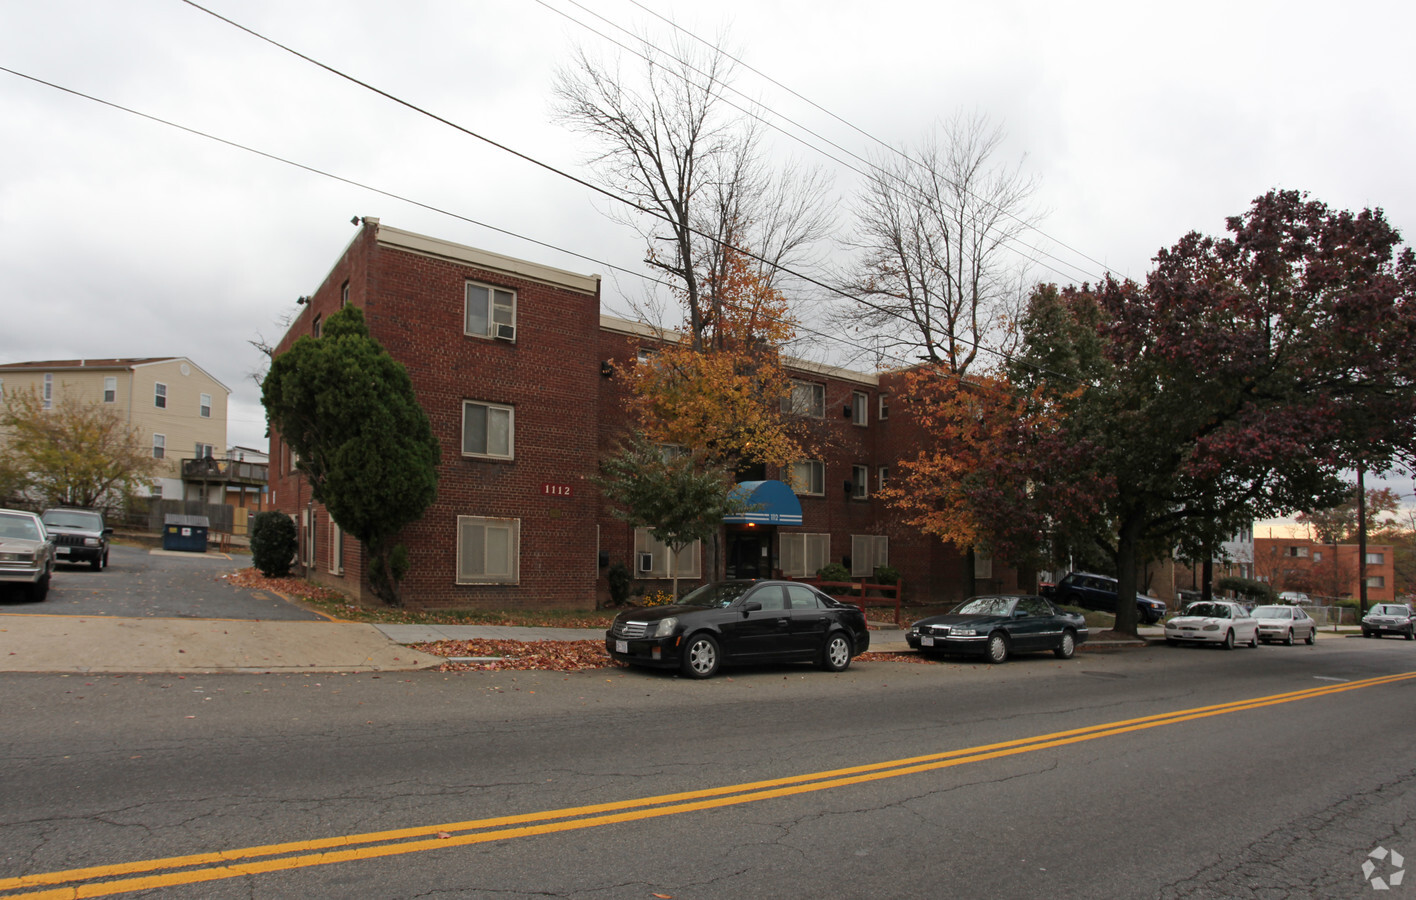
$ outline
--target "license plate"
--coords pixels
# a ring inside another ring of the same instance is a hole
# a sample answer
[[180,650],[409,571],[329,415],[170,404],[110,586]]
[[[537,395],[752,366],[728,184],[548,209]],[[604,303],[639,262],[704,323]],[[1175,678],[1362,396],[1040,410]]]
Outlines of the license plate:
[[615,642],[615,650],[619,653],[628,653],[628,646],[627,641],[619,640]]
[[62,556],[68,556],[70,548],[66,547],[56,547],[56,554]]
[[934,646],[934,638],[931,636],[924,635],[926,636],[921,636],[921,646]]

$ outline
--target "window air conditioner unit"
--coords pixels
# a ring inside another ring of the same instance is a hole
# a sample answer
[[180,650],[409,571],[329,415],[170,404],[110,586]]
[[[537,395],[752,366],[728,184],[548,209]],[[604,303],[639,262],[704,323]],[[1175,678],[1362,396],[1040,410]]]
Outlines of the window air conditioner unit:
[[498,324],[496,327],[495,337],[500,340],[511,341],[515,340],[516,329],[514,325],[502,324]]
[[642,573],[647,573],[653,570],[653,557],[652,553],[639,553],[638,570]]

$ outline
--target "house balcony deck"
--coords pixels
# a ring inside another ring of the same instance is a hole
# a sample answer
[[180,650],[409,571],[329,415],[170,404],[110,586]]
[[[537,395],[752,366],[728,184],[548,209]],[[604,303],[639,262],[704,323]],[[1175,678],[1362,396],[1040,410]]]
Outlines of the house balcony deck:
[[223,483],[237,485],[262,486],[268,483],[268,464],[207,458],[182,460],[182,481],[198,482]]

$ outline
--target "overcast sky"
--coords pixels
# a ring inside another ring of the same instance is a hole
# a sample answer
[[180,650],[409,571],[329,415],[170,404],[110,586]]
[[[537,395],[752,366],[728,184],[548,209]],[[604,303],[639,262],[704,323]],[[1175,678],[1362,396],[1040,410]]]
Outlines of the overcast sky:
[[[1067,261],[1036,273],[1051,281],[1094,279],[1104,270],[1141,279],[1154,253],[1192,229],[1213,233],[1270,188],[1301,189],[1339,209],[1380,206],[1410,241],[1416,237],[1416,183],[1409,164],[1416,141],[1415,3],[1193,2],[1187,4],[1015,2],[961,3],[726,0],[711,4],[656,0],[344,0],[212,0],[206,7],[360,80],[555,167],[585,177],[590,145],[552,120],[550,89],[556,69],[578,45],[600,55],[617,51],[594,30],[623,39],[616,26],[667,39],[667,27],[647,9],[710,39],[721,34],[743,62],[829,111],[830,115],[744,68],[734,85],[762,106],[857,154],[914,141],[956,112],[985,114],[1007,131],[1001,157],[1038,179],[1037,206],[1048,214],[1027,242]],[[604,274],[604,311],[624,316],[643,286],[606,265],[639,271],[644,249],[634,232],[604,217],[608,202],[564,178],[410,111],[178,0],[0,0],[0,66],[366,185],[359,188],[2,72],[0,83],[0,362],[85,357],[187,355],[232,389],[228,443],[265,447],[264,420],[253,379],[262,359],[248,340],[277,340],[298,296],[313,292],[352,236],[354,216],[580,272]],[[771,151],[830,169],[844,211],[859,176],[813,149],[774,133]],[[467,219],[587,256],[586,260],[474,224]]]

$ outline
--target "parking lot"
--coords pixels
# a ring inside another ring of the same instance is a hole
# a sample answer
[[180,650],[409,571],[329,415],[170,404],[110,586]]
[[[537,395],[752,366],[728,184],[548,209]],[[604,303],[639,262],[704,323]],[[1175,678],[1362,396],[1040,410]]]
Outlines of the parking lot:
[[154,552],[144,547],[112,545],[107,569],[94,572],[88,565],[60,563],[55,569],[46,601],[33,603],[17,585],[0,585],[0,614],[24,614],[171,618],[176,617],[293,621],[322,621],[324,617],[287,602],[270,592],[235,588],[222,577],[250,565],[249,556],[241,555]]

